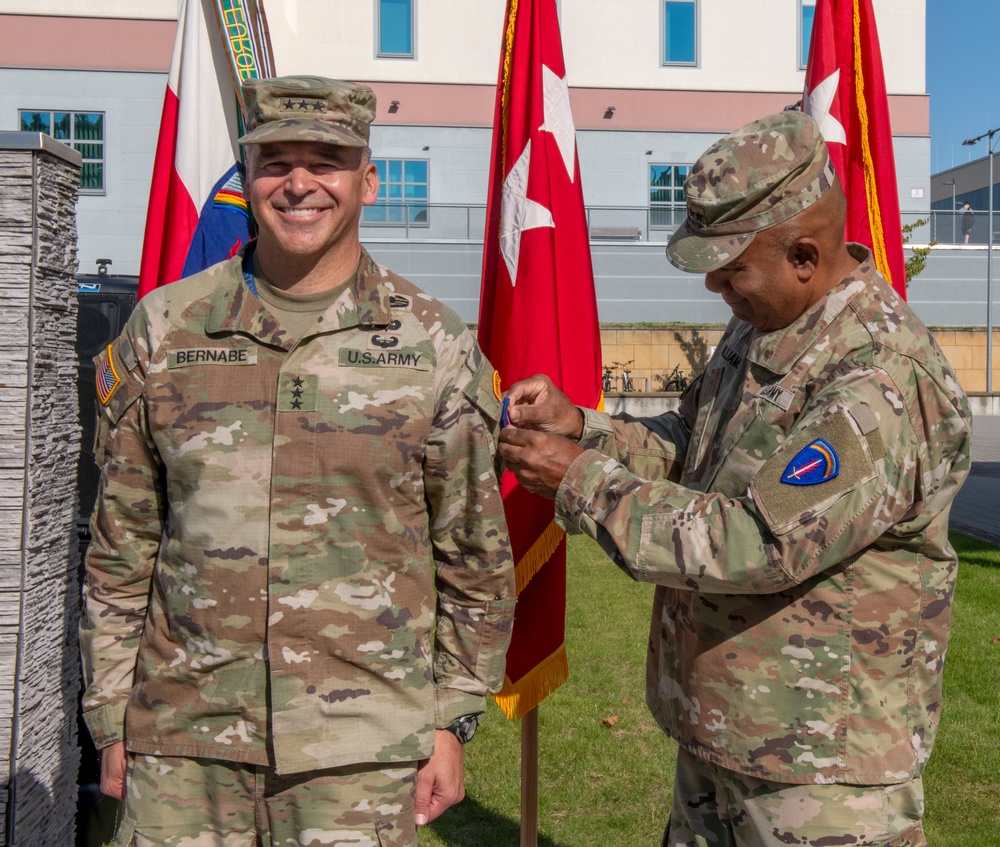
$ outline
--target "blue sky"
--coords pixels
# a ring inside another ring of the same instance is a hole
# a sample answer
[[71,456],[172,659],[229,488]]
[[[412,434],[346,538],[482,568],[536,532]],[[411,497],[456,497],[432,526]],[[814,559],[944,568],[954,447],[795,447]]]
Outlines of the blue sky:
[[935,173],[987,155],[986,139],[973,147],[963,147],[961,141],[1000,126],[1000,0],[926,0],[927,14],[926,43],[927,71],[926,87],[930,96],[931,172]]

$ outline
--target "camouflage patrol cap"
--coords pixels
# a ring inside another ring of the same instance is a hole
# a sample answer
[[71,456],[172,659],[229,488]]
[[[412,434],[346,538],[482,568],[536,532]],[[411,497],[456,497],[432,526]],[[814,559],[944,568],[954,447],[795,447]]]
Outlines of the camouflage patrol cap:
[[774,226],[800,213],[818,200],[836,181],[835,173],[817,123],[801,111],[785,111],[755,121],[722,138],[709,147],[692,167],[684,186],[688,216],[672,237],[666,249],[668,261],[682,270],[694,273],[704,273],[721,267],[739,256],[753,240],[756,233]]
[[367,146],[370,135],[370,125],[375,115],[376,98],[371,88],[364,85],[312,76],[290,76],[275,78],[246,80],[242,86],[247,112],[247,133],[238,140],[241,145],[286,141],[311,141],[343,146],[362,147]]

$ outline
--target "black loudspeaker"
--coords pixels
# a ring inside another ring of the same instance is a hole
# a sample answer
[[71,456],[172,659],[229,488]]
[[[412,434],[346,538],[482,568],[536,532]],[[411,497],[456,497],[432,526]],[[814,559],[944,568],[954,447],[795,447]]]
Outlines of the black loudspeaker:
[[87,527],[96,496],[99,479],[99,471],[96,465],[93,452],[96,421],[97,399],[93,358],[119,336],[136,304],[138,278],[125,276],[78,276],[78,310],[76,352],[78,361],[77,382],[82,436],[78,472],[79,511],[78,526],[81,536],[81,555],[85,546]]

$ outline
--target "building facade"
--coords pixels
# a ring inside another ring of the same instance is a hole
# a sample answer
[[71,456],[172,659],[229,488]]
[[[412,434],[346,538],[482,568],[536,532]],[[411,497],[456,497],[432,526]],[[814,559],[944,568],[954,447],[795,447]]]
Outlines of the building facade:
[[[728,310],[705,294],[700,280],[669,269],[662,248],[684,213],[681,186],[691,164],[713,139],[749,121],[794,103],[801,97],[814,0],[560,0],[559,12],[603,321],[720,321]],[[379,96],[371,142],[383,185],[379,205],[364,212],[364,239],[374,254],[453,306],[470,322],[476,318],[495,91],[505,0],[357,0],[332,7],[328,0],[263,0],[278,73],[318,74],[368,82]],[[148,188],[177,14],[177,0],[0,0],[0,32],[6,46],[0,58],[0,129],[47,128],[85,154],[84,181],[79,207],[81,270],[92,271],[97,258],[112,258],[112,273],[138,273]],[[875,0],[890,101],[903,220],[916,218],[930,203],[929,107],[925,83],[925,0]]]

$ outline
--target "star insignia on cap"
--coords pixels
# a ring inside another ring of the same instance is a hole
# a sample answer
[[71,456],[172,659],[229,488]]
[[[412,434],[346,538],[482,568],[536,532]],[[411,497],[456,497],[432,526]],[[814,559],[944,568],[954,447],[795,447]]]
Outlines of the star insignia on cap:
[[286,99],[281,102],[281,108],[287,110],[293,110],[295,107],[294,101],[290,99]]
[[324,110],[324,105],[320,102],[314,102],[310,107],[311,111],[320,112]]

